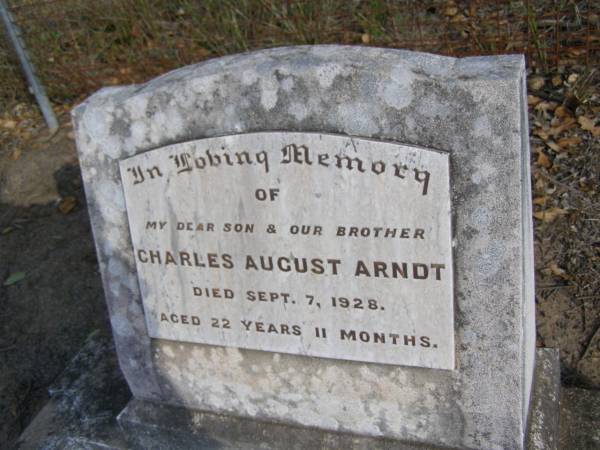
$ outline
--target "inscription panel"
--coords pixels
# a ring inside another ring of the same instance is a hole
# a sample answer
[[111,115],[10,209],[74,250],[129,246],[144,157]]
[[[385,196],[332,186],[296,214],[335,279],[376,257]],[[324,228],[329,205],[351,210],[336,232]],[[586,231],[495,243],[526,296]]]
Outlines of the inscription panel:
[[454,369],[453,287],[449,171],[448,153],[367,139],[311,133],[265,132],[211,138],[177,144],[133,156],[120,163],[134,253],[149,335],[155,338],[367,362],[447,369]]

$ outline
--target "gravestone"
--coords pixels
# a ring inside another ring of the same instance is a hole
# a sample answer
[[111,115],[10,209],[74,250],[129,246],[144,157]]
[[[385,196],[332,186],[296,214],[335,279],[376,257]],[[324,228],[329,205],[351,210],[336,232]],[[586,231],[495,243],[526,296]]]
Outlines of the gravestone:
[[[238,421],[255,420],[255,434],[239,438],[251,448],[287,425],[345,433],[360,439],[383,438],[402,449],[406,442],[463,448],[524,448],[534,369],[535,336],[529,156],[524,59],[518,55],[458,59],[396,50],[335,46],[309,46],[274,49],[221,58],[176,70],[143,85],[103,89],[76,108],[73,114],[81,166],[120,366],[135,398],[119,417],[126,430],[142,426],[186,429],[193,436],[215,429],[244,429]],[[333,447],[331,436],[320,441],[324,448]],[[186,408],[179,417],[167,405]]]

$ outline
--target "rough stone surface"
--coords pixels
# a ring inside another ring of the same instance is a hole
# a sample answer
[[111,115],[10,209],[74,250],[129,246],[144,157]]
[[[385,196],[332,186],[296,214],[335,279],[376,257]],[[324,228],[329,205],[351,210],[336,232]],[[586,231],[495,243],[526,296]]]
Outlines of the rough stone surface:
[[561,410],[560,441],[560,449],[597,450],[600,446],[600,391],[594,391],[575,388],[566,388],[562,390],[560,405]]
[[527,449],[537,449],[554,450],[558,449],[559,437],[559,428],[560,410],[559,406],[560,394],[560,368],[559,351],[555,349],[538,348],[536,354],[536,365],[532,396],[531,411],[528,425],[527,444]]
[[127,445],[116,422],[116,415],[124,407],[131,395],[116,361],[116,355],[112,339],[100,332],[95,332],[88,338],[87,342],[67,367],[59,379],[49,390],[51,399],[23,433],[17,442],[16,450],[110,449],[126,449]]
[[434,450],[433,447],[385,439],[328,432],[312,428],[293,427],[281,424],[261,422],[247,419],[201,412],[182,408],[141,401],[133,400],[119,416],[119,422],[129,440],[129,445],[135,449],[159,448],[166,450],[184,450],[189,448],[235,450],[296,450],[313,449],[318,450],[335,449],[343,450]]
[[[142,449],[156,446],[170,450],[182,450],[188,448],[259,449],[267,450],[291,449],[408,450],[428,449],[433,450],[442,448],[388,440],[355,436],[348,434],[335,434],[312,429],[304,429],[276,424],[267,424],[239,418],[234,418],[135,400],[132,400],[120,415],[119,420],[133,447]],[[559,436],[559,414],[560,366],[557,349],[538,349],[536,353],[536,366],[532,396],[531,415],[526,442],[526,450],[553,450],[558,448]],[[570,410],[565,414],[573,414]],[[171,436],[178,436],[175,440]]]
[[[144,85],[103,89],[73,111],[82,170],[110,314],[121,367],[136,398],[294,424],[457,447],[494,449],[523,447],[534,356],[533,289],[527,131],[523,57],[509,56],[456,59],[396,50],[327,46],[276,49],[216,59],[169,73]],[[457,370],[449,371],[375,365],[154,340],[147,335],[137,281],[117,161],[143,151],[183,141],[253,131],[285,131],[334,133],[387,140],[450,152],[453,212]]]
[[[125,381],[119,371],[116,355],[110,337],[97,333],[91,337],[51,391],[52,399],[25,431],[19,440],[17,450],[62,450],[66,449],[113,450],[188,450],[192,449],[207,450],[302,450],[306,449],[325,450],[433,450],[442,448],[376,438],[329,432],[313,428],[303,428],[208,413],[132,399],[116,421],[115,416],[128,400],[129,394]],[[559,367],[555,364],[556,358],[555,350],[539,349],[536,361],[541,363],[536,367],[534,400],[532,404],[532,423],[547,424],[558,422],[556,402],[547,402],[558,390]],[[573,409],[582,405],[588,408],[593,405],[594,392],[572,389],[562,409],[570,428],[563,431],[563,448],[587,449],[596,447],[570,445],[573,439],[579,444],[587,442],[593,443],[594,427],[599,428],[595,411]],[[545,450],[555,448],[558,429],[539,428],[543,433],[530,430],[526,449],[531,450]],[[540,401],[535,398],[541,394]]]

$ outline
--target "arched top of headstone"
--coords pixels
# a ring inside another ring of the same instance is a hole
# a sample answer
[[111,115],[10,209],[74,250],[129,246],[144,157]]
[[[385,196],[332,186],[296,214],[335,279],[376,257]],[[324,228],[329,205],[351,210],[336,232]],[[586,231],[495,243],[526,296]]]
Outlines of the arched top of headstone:
[[[448,144],[443,137],[463,121],[474,122],[477,103],[494,101],[500,106],[515,107],[507,102],[509,92],[518,92],[520,81],[524,75],[523,56],[479,57],[460,59],[403,50],[331,45],[275,48],[219,58],[175,70],[141,85],[105,88],[92,96],[73,111],[79,125],[88,129],[86,134],[100,138],[110,133],[111,140],[97,149],[113,158],[119,146],[126,154],[187,140],[256,131],[278,131],[291,130],[334,133],[366,137],[377,137],[398,142],[448,150]],[[502,127],[505,119],[498,114],[490,116],[488,125]],[[488,126],[483,113],[481,127]]]

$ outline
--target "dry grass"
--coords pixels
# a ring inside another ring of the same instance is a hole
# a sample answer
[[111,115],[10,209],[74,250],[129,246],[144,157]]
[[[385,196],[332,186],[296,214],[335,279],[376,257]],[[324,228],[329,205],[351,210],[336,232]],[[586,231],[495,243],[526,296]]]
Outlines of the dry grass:
[[[33,60],[52,100],[62,102],[87,94],[102,86],[144,81],[168,70],[212,57],[255,49],[284,45],[338,43],[415,49],[453,55],[525,52],[530,58],[530,64],[543,67],[574,61],[584,64],[600,53],[600,3],[589,1],[571,1],[552,2],[537,0],[504,2],[480,0],[463,1],[409,0],[164,0],[11,0],[10,5],[17,22],[22,29]],[[24,98],[23,85],[8,53],[0,49],[0,68],[10,68],[0,72],[0,99]]]

